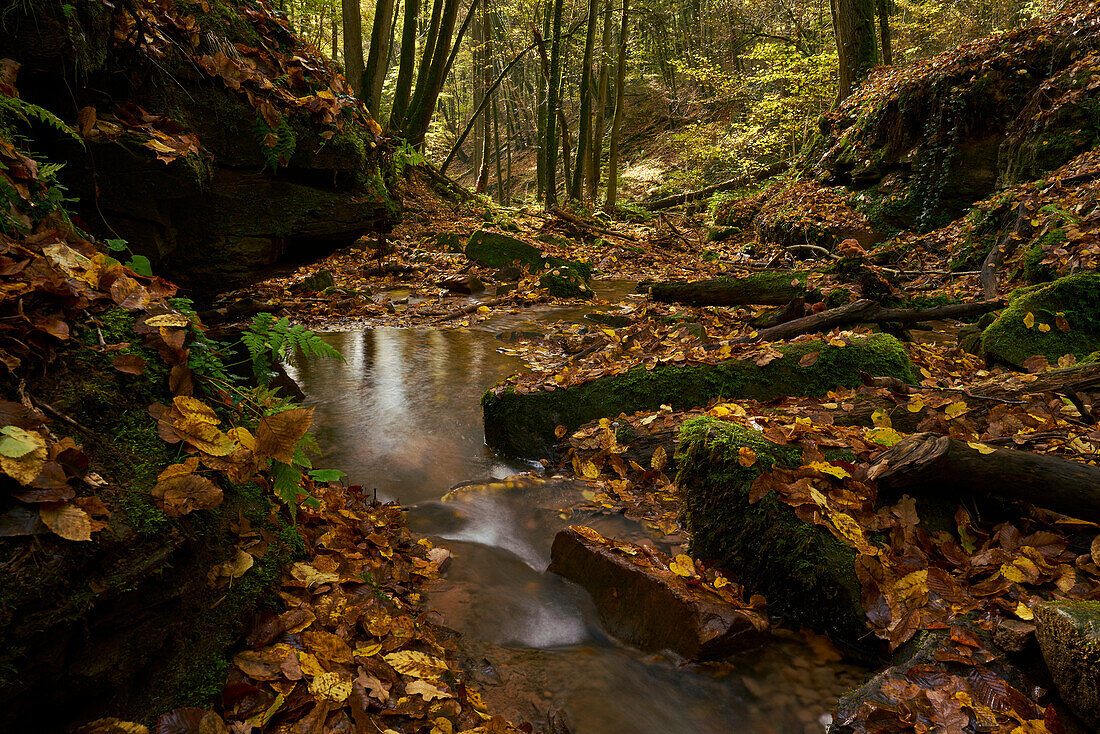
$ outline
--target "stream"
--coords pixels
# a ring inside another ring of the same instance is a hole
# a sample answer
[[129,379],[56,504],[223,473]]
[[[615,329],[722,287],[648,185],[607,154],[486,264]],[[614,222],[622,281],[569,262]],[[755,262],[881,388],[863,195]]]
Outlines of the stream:
[[[497,457],[484,444],[480,395],[497,381],[523,368],[519,358],[498,351],[506,344],[496,335],[513,330],[536,331],[557,320],[579,321],[590,308],[546,308],[499,316],[459,329],[369,328],[323,335],[347,360],[305,361],[288,369],[315,410],[315,433],[323,454],[321,465],[346,470],[349,482],[376,490],[380,500],[396,500],[407,508],[410,529],[450,549],[454,558],[443,579],[429,585],[425,604],[438,612],[440,623],[462,634],[462,653],[478,663],[472,671],[492,712],[541,725],[551,704],[566,710],[574,734],[749,732],[753,734],[820,733],[839,694],[861,683],[865,671],[844,663],[822,640],[781,632],[768,646],[719,663],[695,665],[667,656],[640,652],[613,639],[602,628],[586,591],[546,571],[553,534],[569,524],[589,524],[605,535],[651,543],[668,552],[645,528],[619,515],[588,515],[563,509],[575,504],[589,485],[572,479],[536,475],[539,465]],[[593,283],[598,297],[617,302],[632,289],[631,283]]]

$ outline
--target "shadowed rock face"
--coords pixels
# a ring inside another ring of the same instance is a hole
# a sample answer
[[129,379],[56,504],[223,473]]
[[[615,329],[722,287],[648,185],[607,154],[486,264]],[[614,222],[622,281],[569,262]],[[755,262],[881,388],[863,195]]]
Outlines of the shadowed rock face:
[[1037,636],[1042,653],[1060,695],[1073,712],[1093,728],[1100,729],[1100,602],[1055,601],[1039,603],[1034,609]]
[[581,585],[592,595],[604,625],[615,636],[648,651],[670,649],[688,659],[701,660],[720,658],[762,644],[765,637],[745,613],[731,605],[705,599],[691,593],[677,575],[665,569],[639,566],[628,557],[588,539],[571,527],[558,532],[553,544],[551,570]]
[[[34,15],[12,14],[0,42],[0,56],[20,62],[19,84],[28,100],[50,110],[85,135],[83,146],[46,129],[37,143],[52,159],[67,162],[62,176],[70,194],[77,195],[84,226],[99,238],[124,238],[133,252],[148,256],[156,271],[201,294],[231,288],[258,278],[277,265],[318,258],[371,232],[391,230],[401,215],[394,195],[391,150],[365,112],[340,91],[347,88],[328,62],[318,58],[273,17],[254,12],[235,0],[174,6],[175,20],[196,25],[188,40],[134,46],[120,30],[124,12],[90,0],[76,0],[66,16],[58,3],[34,3]],[[193,136],[199,149],[165,162],[148,143],[153,134]],[[211,61],[233,48],[253,76],[233,76],[234,69]],[[78,110],[96,110],[90,125],[78,121]]]

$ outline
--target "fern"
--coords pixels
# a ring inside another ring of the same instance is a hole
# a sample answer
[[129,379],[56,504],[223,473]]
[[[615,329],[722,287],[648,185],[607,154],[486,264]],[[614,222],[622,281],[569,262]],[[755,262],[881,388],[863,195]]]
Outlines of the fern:
[[249,326],[242,334],[241,341],[248,351],[256,378],[262,384],[269,384],[275,363],[291,363],[299,357],[344,359],[339,351],[321,339],[318,334],[300,325],[291,325],[288,318],[284,317],[277,320],[271,313],[262,313],[255,316]]
[[13,117],[27,125],[36,122],[46,126],[84,146],[83,140],[75,130],[51,112],[42,107],[30,103],[17,97],[0,95],[0,119]]

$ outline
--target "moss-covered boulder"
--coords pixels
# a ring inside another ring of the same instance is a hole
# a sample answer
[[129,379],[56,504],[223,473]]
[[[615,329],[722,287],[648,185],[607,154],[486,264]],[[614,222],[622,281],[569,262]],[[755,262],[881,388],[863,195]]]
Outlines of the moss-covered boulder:
[[526,269],[530,272],[539,272],[548,267],[562,267],[570,269],[584,280],[588,280],[592,274],[592,267],[587,263],[567,260],[547,255],[537,248],[513,236],[489,230],[481,229],[469,236],[465,250],[466,257],[482,266],[493,268],[500,268],[517,265]]
[[594,292],[586,285],[585,280],[581,275],[571,268],[566,266],[557,266],[540,277],[539,283],[541,288],[554,297],[565,298],[578,298],[588,300],[594,298]]
[[[676,483],[682,492],[684,516],[692,537],[692,550],[694,557],[717,560],[752,592],[766,595],[769,613],[830,635],[837,642],[860,649],[868,647],[866,617],[860,602],[861,588],[854,569],[856,551],[820,527],[798,520],[793,508],[779,501],[772,492],[754,504],[748,500],[751,484],[761,474],[776,466],[794,468],[800,465],[800,450],[775,444],[756,431],[704,416],[686,423],[681,434]],[[739,460],[742,447],[756,452],[757,461],[746,469]]]
[[1055,684],[1062,698],[1075,713],[1095,730],[1100,730],[1100,601],[1053,601],[1037,604],[1034,609],[1037,636],[1042,653]]
[[[836,387],[854,387],[861,384],[860,372],[914,381],[913,369],[902,343],[889,335],[880,334],[853,339],[847,346],[834,346],[822,341],[807,341],[781,347],[784,356],[760,367],[751,359],[730,359],[712,365],[660,364],[651,370],[642,366],[566,388],[518,393],[513,387],[488,391],[482,399],[487,444],[502,453],[531,458],[553,458],[556,426],[563,425],[570,431],[591,420],[657,408],[666,403],[678,410],[704,405],[716,397],[768,400],[785,395],[819,396]],[[813,351],[819,355],[813,366],[800,367],[800,360]]]
[[1080,360],[1100,348],[1100,272],[1082,272],[1059,279],[1049,284],[1017,292],[997,319],[983,331],[981,344],[982,352],[986,359],[1021,368],[1027,358],[1037,355],[1045,356],[1052,364],[1064,355],[1071,354]]

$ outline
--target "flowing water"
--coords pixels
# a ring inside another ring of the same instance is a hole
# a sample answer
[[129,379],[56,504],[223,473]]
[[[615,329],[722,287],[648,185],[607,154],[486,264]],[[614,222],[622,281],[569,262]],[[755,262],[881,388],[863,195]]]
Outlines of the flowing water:
[[[861,671],[842,664],[824,647],[784,641],[724,663],[697,667],[618,644],[603,631],[587,592],[545,570],[554,533],[568,524],[590,524],[606,535],[639,540],[645,531],[620,516],[584,516],[561,510],[574,503],[586,486],[568,479],[534,476],[535,465],[496,457],[484,444],[480,399],[488,386],[522,368],[518,359],[501,353],[497,332],[535,330],[548,321],[583,317],[581,309],[548,309],[486,320],[472,328],[443,330],[379,328],[325,334],[324,338],[344,355],[347,361],[309,361],[289,370],[316,409],[314,422],[325,465],[345,470],[351,483],[376,489],[380,499],[396,499],[408,508],[412,531],[440,539],[455,555],[446,577],[429,588],[427,604],[440,612],[441,622],[463,634],[466,654],[483,662],[474,673],[492,710],[540,723],[551,703],[566,709],[576,734],[754,732],[823,732],[820,720],[839,692],[851,688]],[[621,283],[597,289],[600,295],[621,297],[628,289]]]

